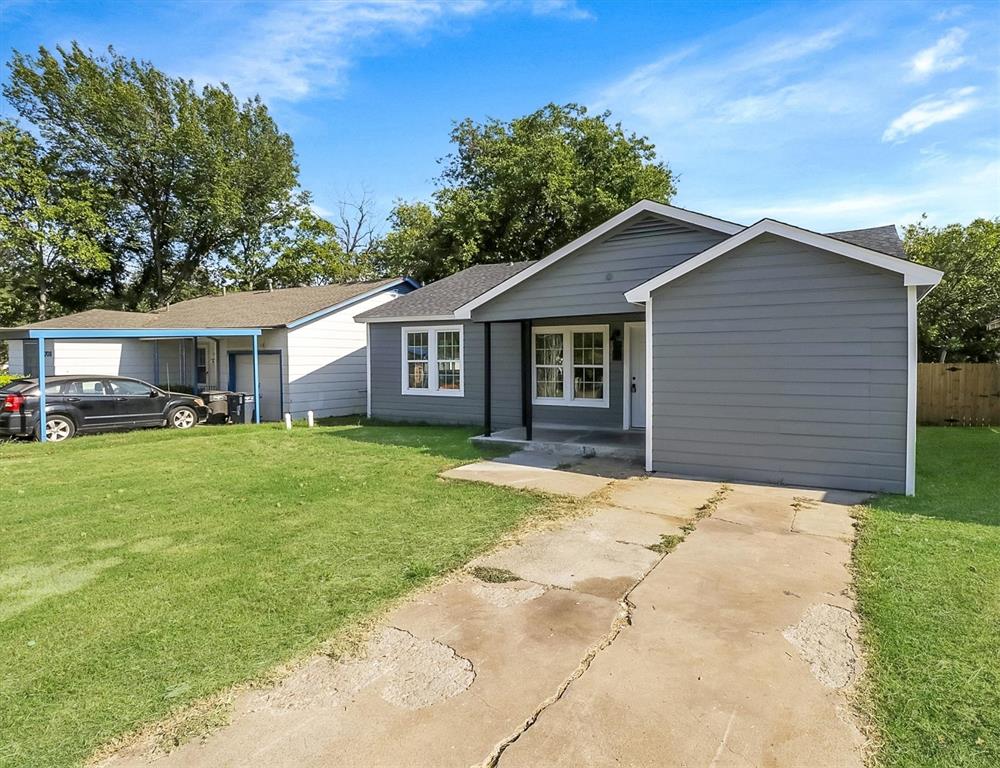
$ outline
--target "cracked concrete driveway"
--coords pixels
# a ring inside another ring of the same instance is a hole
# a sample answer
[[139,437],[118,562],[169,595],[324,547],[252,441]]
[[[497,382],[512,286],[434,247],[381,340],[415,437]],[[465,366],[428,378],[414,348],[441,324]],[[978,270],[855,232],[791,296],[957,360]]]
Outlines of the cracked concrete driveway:
[[853,530],[848,507],[863,498],[856,494],[736,485],[639,475],[602,459],[580,460],[568,468],[545,456],[518,456],[503,462],[483,462],[446,473],[460,478],[583,495],[592,513],[533,534],[472,564],[519,577],[505,583],[485,583],[467,573],[418,596],[395,610],[372,640],[364,658],[342,662],[316,657],[273,686],[239,695],[230,724],[163,756],[141,741],[109,758],[104,765],[213,766],[797,766],[861,766],[864,741],[850,714],[847,695],[858,673],[857,640],[847,567]]

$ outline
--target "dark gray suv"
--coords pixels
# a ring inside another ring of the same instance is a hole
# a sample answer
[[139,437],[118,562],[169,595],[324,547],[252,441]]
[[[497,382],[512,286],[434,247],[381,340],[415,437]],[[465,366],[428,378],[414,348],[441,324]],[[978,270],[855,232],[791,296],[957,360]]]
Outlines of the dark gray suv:
[[[181,429],[190,428],[206,419],[208,412],[203,400],[196,396],[168,392],[148,383],[129,378],[105,376],[46,376],[46,439],[55,442],[66,440],[78,433],[165,426]],[[38,379],[26,378],[17,380],[0,389],[0,435],[25,437],[32,436],[38,437],[40,432]]]

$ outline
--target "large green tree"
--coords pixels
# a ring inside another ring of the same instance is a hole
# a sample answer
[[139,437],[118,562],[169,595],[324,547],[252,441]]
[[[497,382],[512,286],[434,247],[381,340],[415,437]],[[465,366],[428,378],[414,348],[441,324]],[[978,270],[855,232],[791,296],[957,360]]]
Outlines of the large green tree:
[[532,113],[508,122],[492,119],[479,124],[468,118],[454,126],[450,138],[456,149],[443,159],[444,167],[431,203],[398,203],[390,218],[392,228],[382,247],[383,271],[408,274],[430,281],[474,264],[541,258],[642,198],[665,202],[675,193],[674,177],[668,167],[657,159],[654,146],[647,139],[625,131],[619,123],[612,123],[609,111],[591,116],[583,106],[550,104]]
[[939,227],[929,226],[923,221],[906,228],[904,239],[906,254],[914,261],[943,271],[944,275],[939,285],[920,301],[918,332],[921,361],[941,361],[991,362],[1000,360],[1000,331],[988,329],[989,324],[1000,317],[1000,218],[988,219],[979,218],[964,226],[957,224]]
[[30,134],[8,121],[0,120],[0,286],[0,319],[6,324],[46,318],[65,309],[73,311],[93,296],[87,294],[88,275],[107,268],[109,261],[100,241],[107,232],[102,212],[108,202],[99,189],[85,177],[65,171],[54,153],[45,151]]
[[72,172],[86,176],[113,198],[117,206],[105,216],[109,231],[103,245],[111,255],[113,304],[142,308],[207,290],[212,257],[229,249],[238,238],[257,229],[281,225],[294,202],[298,173],[291,138],[280,131],[259,98],[240,102],[225,85],[196,88],[191,81],[170,77],[146,62],[125,58],[110,48],[105,56],[96,56],[74,43],[69,49],[57,48],[55,54],[41,47],[35,57],[15,52],[10,63],[10,80],[3,92],[22,117],[36,126],[44,142]]

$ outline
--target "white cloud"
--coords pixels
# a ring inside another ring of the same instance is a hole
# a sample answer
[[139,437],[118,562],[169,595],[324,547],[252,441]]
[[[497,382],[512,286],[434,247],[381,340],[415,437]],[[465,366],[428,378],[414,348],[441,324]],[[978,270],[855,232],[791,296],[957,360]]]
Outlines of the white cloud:
[[348,68],[364,46],[370,46],[389,37],[414,38],[436,26],[458,19],[467,18],[491,8],[484,0],[414,0],[410,2],[396,2],[392,0],[347,0],[337,3],[311,1],[279,3],[242,31],[242,42],[233,53],[217,58],[195,79],[203,81],[225,81],[240,95],[260,94],[265,99],[299,100],[318,90],[327,90],[341,86]]
[[965,4],[944,9],[936,13],[932,16],[932,20],[939,22],[949,21],[965,15],[969,9]]
[[901,226],[915,222],[925,213],[932,224],[966,223],[974,218],[995,216],[1000,206],[1000,161],[985,155],[963,158],[949,158],[918,169],[916,175],[920,180],[910,184],[897,184],[890,188],[883,186],[860,187],[854,190],[842,190],[836,196],[820,197],[799,196],[772,199],[757,205],[724,205],[713,213],[748,223],[766,217],[787,221],[819,231],[834,231],[895,223]]
[[602,89],[591,101],[595,106],[634,114],[649,127],[691,125],[692,121],[715,124],[748,124],[774,120],[801,111],[843,112],[842,87],[815,69],[820,54],[830,50],[845,40],[850,31],[850,24],[843,24],[819,31],[778,37],[769,35],[723,43],[707,39],[672,52],[650,63],[637,68]]
[[932,97],[922,100],[891,122],[882,135],[882,142],[900,142],[937,124],[958,119],[978,106],[978,100],[973,98],[978,88],[966,87],[951,91],[939,98]]
[[950,30],[930,47],[922,50],[913,57],[910,63],[910,77],[917,80],[924,79],[935,73],[954,71],[963,65],[968,59],[960,54],[968,34],[964,29],[956,27]]
[[537,16],[552,16],[575,20],[591,20],[595,18],[591,12],[579,6],[576,0],[531,0],[531,12]]

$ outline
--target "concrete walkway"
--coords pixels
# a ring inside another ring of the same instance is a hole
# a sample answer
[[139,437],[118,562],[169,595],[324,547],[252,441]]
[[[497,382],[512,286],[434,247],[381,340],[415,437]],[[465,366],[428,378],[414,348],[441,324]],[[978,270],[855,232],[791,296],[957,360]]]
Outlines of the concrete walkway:
[[861,766],[862,738],[849,715],[846,694],[857,675],[856,636],[847,568],[853,531],[848,508],[859,496],[639,476],[633,468],[592,458],[556,468],[551,459],[520,456],[496,466],[485,462],[457,472],[474,479],[586,494],[594,513],[527,537],[474,563],[466,574],[416,598],[394,611],[370,644],[366,658],[344,663],[317,657],[274,686],[240,695],[230,724],[163,757],[142,741],[103,763],[110,766],[538,766]]

